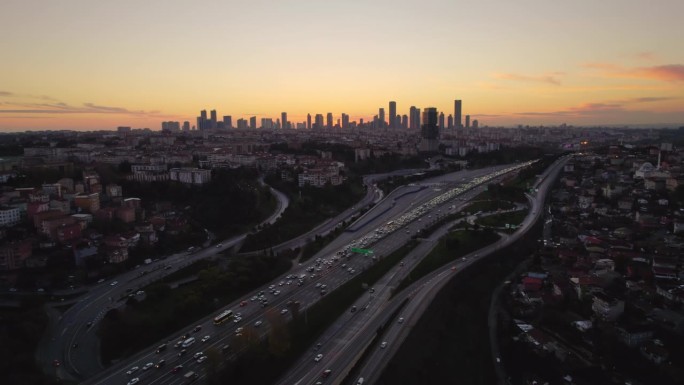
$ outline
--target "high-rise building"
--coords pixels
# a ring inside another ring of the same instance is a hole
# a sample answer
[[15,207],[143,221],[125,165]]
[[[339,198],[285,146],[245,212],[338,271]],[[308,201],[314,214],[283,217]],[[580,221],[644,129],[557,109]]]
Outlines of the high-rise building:
[[232,123],[232,116],[223,116],[224,128],[229,129],[233,128]]
[[402,122],[401,125],[403,129],[407,129],[408,127],[408,116],[404,114],[402,117],[401,122]]
[[252,118],[251,116],[249,120],[250,124],[250,128],[252,129],[256,129],[257,127],[257,119],[254,115]]
[[262,118],[261,121],[261,128],[264,129],[272,129],[274,128],[274,124],[272,119],[270,118]]
[[330,111],[328,114],[327,112],[327,120],[326,118],[327,127],[328,129],[332,129],[333,125],[333,115]]
[[414,106],[410,106],[409,124],[409,128],[413,130],[419,130],[420,128],[420,109]]
[[345,128],[343,129],[349,128],[349,115],[345,113],[342,113],[342,119],[341,128]]
[[389,127],[392,128],[397,128],[397,126],[396,103],[395,101],[390,101],[389,104]]
[[386,127],[385,115],[385,111],[384,108],[379,108],[378,121],[378,125],[375,127],[382,128]]
[[324,127],[324,119],[322,114],[317,114],[316,113],[314,122],[315,122],[314,128],[319,129],[325,128]]
[[207,112],[206,110],[201,110],[200,118],[199,116],[197,119],[197,129],[199,130],[203,130],[208,129]]
[[217,114],[216,110],[211,110],[210,113],[211,118],[210,123],[210,128],[212,129],[216,129],[217,127]]
[[449,114],[447,120],[447,126],[449,129],[453,128],[453,115]]
[[470,115],[466,115],[465,118],[465,128],[470,128]]
[[281,115],[281,128],[283,129],[287,129],[289,128],[287,116],[287,112],[282,112]]
[[183,126],[183,131],[190,131],[190,125],[189,121],[184,121]]
[[307,115],[307,122],[306,127],[307,129],[311,129],[312,127],[312,118],[310,113],[308,114]]
[[424,108],[423,115],[423,119],[421,129],[421,140],[420,147],[421,151],[434,152],[438,150],[438,138],[439,134],[437,109],[432,107]]
[[454,105],[454,127],[457,128],[461,128],[462,126],[462,101],[460,100],[455,100]]
[[477,129],[479,126],[479,121],[476,119],[474,119],[472,123],[472,128]]
[[237,128],[240,129],[247,129],[248,127],[248,121],[244,119],[241,118],[237,120]]
[[438,121],[438,125],[440,129],[440,130],[444,129],[444,125],[445,121],[444,113],[442,112],[439,113]]

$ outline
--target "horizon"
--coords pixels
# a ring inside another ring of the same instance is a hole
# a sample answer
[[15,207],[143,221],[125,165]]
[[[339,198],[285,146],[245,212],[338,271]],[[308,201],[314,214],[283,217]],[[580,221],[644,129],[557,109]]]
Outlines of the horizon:
[[283,111],[293,123],[306,121],[306,115],[333,113],[335,122],[345,112],[352,121],[370,121],[381,107],[388,117],[388,101],[396,101],[398,115],[408,115],[409,107],[435,107],[447,116],[453,113],[453,100],[463,100],[463,113],[489,127],[546,126],[570,125],[577,127],[627,126],[684,126],[684,52],[681,48],[679,15],[684,14],[684,2],[665,0],[656,7],[637,1],[608,0],[599,4],[584,0],[563,5],[536,0],[517,3],[495,0],[473,4],[460,1],[432,0],[418,4],[408,1],[368,1],[322,2],[302,0],[237,2],[129,1],[104,3],[76,0],[66,3],[9,0],[0,5],[0,22],[5,70],[0,73],[0,132],[65,130],[84,131],[115,130],[119,125],[160,130],[162,121],[195,122],[200,110],[217,110],[219,117],[278,119]]

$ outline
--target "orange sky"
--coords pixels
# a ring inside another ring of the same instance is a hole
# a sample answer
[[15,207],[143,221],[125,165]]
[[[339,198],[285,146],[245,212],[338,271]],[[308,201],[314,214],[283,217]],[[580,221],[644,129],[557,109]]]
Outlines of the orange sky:
[[635,0],[574,1],[570,2],[485,0],[481,1],[443,0],[370,0],[196,1],[166,0],[101,2],[81,0],[58,2],[6,0],[0,3],[0,50],[3,54],[0,75],[0,131],[48,129],[113,129],[120,125],[159,129],[162,120],[194,121],[201,109],[217,109],[219,116],[277,118],[286,110],[291,121],[302,122],[307,114],[333,112],[336,121],[344,111],[354,120],[370,118],[394,99],[400,114],[408,114],[409,106],[434,107],[452,114],[454,99],[463,99],[463,112],[487,125],[550,124],[684,124],[684,52],[682,48],[684,1],[660,0],[658,6]]

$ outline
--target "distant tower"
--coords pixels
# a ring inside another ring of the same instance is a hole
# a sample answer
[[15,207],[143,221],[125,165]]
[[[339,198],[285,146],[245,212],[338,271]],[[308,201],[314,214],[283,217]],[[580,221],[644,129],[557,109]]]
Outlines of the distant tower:
[[479,121],[476,119],[474,119],[472,123],[472,128],[477,129],[479,126]]
[[389,127],[392,128],[396,128],[397,124],[396,107],[396,102],[394,101],[390,101],[389,104]]
[[379,108],[378,120],[378,124],[377,127],[382,128],[383,128],[386,126],[385,117],[385,112],[384,108]]
[[183,131],[190,131],[190,125],[189,121],[184,121],[183,126]]
[[287,112],[282,112],[281,115],[281,127],[282,129],[286,129],[290,127],[289,126],[287,118]]
[[444,125],[445,121],[444,113],[442,112],[439,113],[438,121],[438,125],[440,129],[440,130],[444,129]]
[[454,127],[457,128],[461,128],[462,126],[462,101],[460,100],[455,100],[454,105]]
[[223,116],[224,128],[228,129],[233,128],[232,123],[232,116]]
[[216,110],[211,110],[210,114],[211,114],[210,128],[212,129],[216,129],[217,127],[217,114]]
[[326,124],[328,129],[332,129],[333,125],[333,115],[330,111],[328,114],[327,112],[326,123],[328,124]]
[[401,124],[403,129],[407,129],[408,127],[408,117],[407,115],[403,115],[402,118],[402,124]]
[[251,130],[252,129],[256,129],[257,127],[257,119],[254,115],[253,117],[250,117],[249,121]]
[[438,137],[439,133],[438,122],[438,117],[437,108],[429,107],[423,110],[423,120],[421,128],[421,136],[420,151],[433,152],[438,151]]
[[465,118],[465,128],[470,128],[470,115],[466,115]]
[[307,129],[311,129],[312,127],[312,118],[310,113],[308,113],[307,116]]
[[450,114],[447,119],[447,126],[449,129],[453,128],[453,116]]

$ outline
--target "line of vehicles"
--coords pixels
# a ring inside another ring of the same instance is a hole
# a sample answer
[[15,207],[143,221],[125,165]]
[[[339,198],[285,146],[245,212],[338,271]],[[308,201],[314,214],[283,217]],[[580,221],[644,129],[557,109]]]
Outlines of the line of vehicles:
[[[480,184],[504,174],[526,166],[533,162],[527,163],[504,169],[492,174],[475,179],[471,182],[450,190],[432,199],[384,225],[360,239],[354,240],[329,259],[318,258],[315,262],[315,266],[311,266],[307,270],[313,278],[325,268],[329,268],[343,256],[349,258],[352,254],[351,248],[364,247],[388,235],[424,214],[435,207]],[[231,320],[237,324],[241,319],[240,313],[236,313],[230,309],[225,309],[213,317],[214,326],[219,326]],[[178,355],[182,357],[186,350],[197,342],[197,338],[184,335],[174,346],[181,349]],[[299,275],[288,275],[285,280],[280,282],[280,286],[296,283],[300,287],[308,276],[303,273]],[[261,292],[252,298],[252,302],[259,301],[263,307],[269,305],[265,293]],[[156,364],[148,363],[143,366],[143,372],[153,367],[159,368],[164,366],[165,361],[161,360]],[[197,363],[201,363],[208,358],[199,352],[194,357]],[[271,295],[277,296],[279,292],[274,284],[269,287]],[[317,286],[323,296],[326,292],[326,286],[319,282]],[[196,372],[192,371],[185,374],[190,381],[196,378]],[[172,369],[171,373],[177,373],[184,369],[182,365],[177,365]],[[157,347],[157,353],[166,349],[166,343]],[[134,367],[126,373],[131,376],[139,367]],[[320,375],[324,378],[330,374],[329,368]],[[207,342],[211,337],[207,335],[201,338],[201,342]],[[263,323],[258,319],[253,325],[258,328]],[[221,350],[225,352],[231,348],[227,343]],[[235,335],[241,335],[242,328],[238,327]],[[246,300],[239,303],[241,307],[247,305],[248,301]],[[289,311],[285,308],[281,310],[281,314],[286,315]],[[316,363],[322,359],[322,353],[316,357]],[[197,326],[192,332],[200,331],[202,326]],[[383,341],[380,347],[385,348],[388,341]],[[349,266],[350,275],[356,272]],[[358,384],[363,384],[363,378],[359,378]],[[347,267],[343,263],[341,268]],[[140,379],[136,377],[132,381]],[[399,323],[404,320],[400,318]]]

